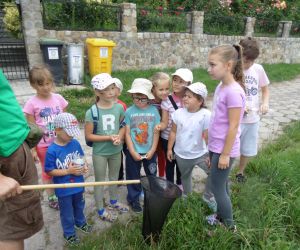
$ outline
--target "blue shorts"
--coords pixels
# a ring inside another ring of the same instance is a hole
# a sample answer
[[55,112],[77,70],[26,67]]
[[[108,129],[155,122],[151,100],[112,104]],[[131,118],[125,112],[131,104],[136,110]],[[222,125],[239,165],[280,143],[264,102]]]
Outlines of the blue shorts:
[[258,142],[258,138],[259,122],[255,122],[257,123],[242,123],[241,126],[240,145],[240,151],[241,155],[248,157],[256,156],[257,154]]

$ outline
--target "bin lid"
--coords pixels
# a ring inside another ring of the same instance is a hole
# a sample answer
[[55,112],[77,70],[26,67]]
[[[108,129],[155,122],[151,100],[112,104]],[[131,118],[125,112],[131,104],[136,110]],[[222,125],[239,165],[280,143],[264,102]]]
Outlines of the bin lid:
[[116,46],[116,43],[114,41],[105,39],[97,38],[87,38],[86,41],[87,44],[90,44],[94,46],[105,46],[110,47],[108,46],[112,47]]
[[62,45],[65,43],[62,41],[57,39],[49,38],[41,38],[39,41],[40,45]]

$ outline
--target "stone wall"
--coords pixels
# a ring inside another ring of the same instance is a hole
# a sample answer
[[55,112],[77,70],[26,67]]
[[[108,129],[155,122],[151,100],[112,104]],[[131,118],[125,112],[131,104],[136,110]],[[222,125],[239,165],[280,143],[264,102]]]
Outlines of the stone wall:
[[[25,27],[25,38],[30,66],[41,62],[41,52],[38,45],[38,41],[39,37],[56,38],[62,40],[67,44],[76,42],[85,43],[86,38],[103,38],[113,40],[117,45],[113,50],[113,70],[143,69],[156,68],[162,69],[172,67],[176,68],[181,67],[195,68],[200,67],[205,68],[207,65],[207,55],[209,50],[216,45],[238,43],[244,36],[234,36],[210,35],[202,34],[203,30],[203,12],[192,13],[192,17],[190,33],[168,33],[136,32],[136,8],[135,4],[123,4],[122,32],[108,32],[64,31],[46,30],[41,27],[41,19],[40,8],[31,8],[30,4],[39,4],[39,0],[26,0],[21,0],[23,17],[29,10],[31,15],[25,16],[23,23]],[[261,54],[258,60],[261,63],[300,63],[300,38],[280,37],[257,37],[261,47]],[[251,35],[251,24],[245,34]],[[39,15],[33,14],[32,11],[39,11]],[[250,20],[247,26],[254,22]],[[26,1],[26,5],[22,4]]]

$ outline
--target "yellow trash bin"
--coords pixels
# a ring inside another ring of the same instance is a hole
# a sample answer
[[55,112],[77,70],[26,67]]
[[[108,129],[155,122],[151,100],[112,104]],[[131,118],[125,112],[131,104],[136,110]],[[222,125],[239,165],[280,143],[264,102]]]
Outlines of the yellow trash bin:
[[91,75],[92,76],[93,76],[100,73],[107,73],[111,74],[112,68],[112,50],[116,45],[113,41],[105,39],[95,38],[87,38],[86,41],[88,51],[89,71]]

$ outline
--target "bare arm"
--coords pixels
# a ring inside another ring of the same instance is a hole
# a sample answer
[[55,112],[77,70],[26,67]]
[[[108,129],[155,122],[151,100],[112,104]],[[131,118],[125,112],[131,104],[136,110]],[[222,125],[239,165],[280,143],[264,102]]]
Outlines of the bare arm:
[[146,157],[146,159],[150,160],[153,156],[156,151],[160,135],[158,134],[160,133],[155,133],[154,131],[153,136],[153,142],[151,148],[147,154]]
[[203,131],[202,136],[207,146],[208,144],[208,129],[207,129]]
[[161,122],[157,125],[155,127],[155,132],[160,131],[166,129],[168,125],[169,113],[168,111],[162,109],[162,115]]
[[1,174],[0,172],[0,199],[2,199],[9,198],[18,194],[22,193],[22,190],[18,182],[14,179]]
[[[36,147],[32,148],[31,151],[32,157],[33,157],[35,162],[38,162],[39,160],[36,149]],[[28,123],[29,122],[35,124],[36,124],[35,117],[32,115],[26,113],[26,118]]]
[[266,86],[265,86],[261,88],[262,94],[262,103],[260,109],[261,113],[264,114],[268,112],[269,108],[269,89],[267,84]]
[[175,143],[177,129],[177,125],[174,123],[172,123],[172,126],[168,140],[168,143],[167,158],[170,162],[171,161],[173,160],[173,150],[172,150]]
[[47,173],[48,175],[53,176],[63,176],[71,174],[79,176],[80,175],[82,175],[85,170],[86,166],[84,168],[78,167],[71,162],[70,162],[68,166],[68,169],[55,169]]

